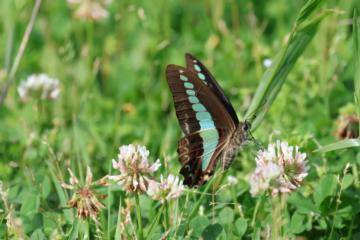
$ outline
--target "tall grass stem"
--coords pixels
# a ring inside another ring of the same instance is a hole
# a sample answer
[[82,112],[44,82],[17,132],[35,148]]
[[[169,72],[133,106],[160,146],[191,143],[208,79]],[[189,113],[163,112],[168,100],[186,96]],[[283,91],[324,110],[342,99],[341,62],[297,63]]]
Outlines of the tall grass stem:
[[156,215],[149,228],[146,235],[146,238],[148,238],[151,234],[154,227],[158,222],[160,218],[160,217],[163,213],[165,209],[165,205],[164,203]]
[[25,50],[30,37],[31,32],[32,32],[35,21],[38,14],[39,10],[42,0],[36,0],[34,7],[31,14],[30,20],[27,26],[18,50],[17,54],[13,63],[7,76],[7,80],[3,89],[2,90],[0,97],[0,107],[2,106],[7,95],[9,89],[14,80],[15,75],[17,71]]

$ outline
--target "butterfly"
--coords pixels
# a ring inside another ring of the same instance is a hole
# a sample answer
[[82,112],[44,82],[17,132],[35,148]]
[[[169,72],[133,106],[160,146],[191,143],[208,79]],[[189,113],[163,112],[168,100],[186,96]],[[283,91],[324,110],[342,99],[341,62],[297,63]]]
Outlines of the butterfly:
[[215,79],[206,67],[197,59],[190,54],[185,54],[186,68],[172,64],[168,65],[166,69],[166,76],[168,84],[172,94],[178,121],[185,136],[179,140],[177,150],[182,167],[180,172],[184,177],[184,184],[190,187],[198,187],[207,182],[214,173],[219,160],[224,170],[228,168],[239,151],[244,144],[249,138],[250,134],[251,122],[247,120],[240,122],[232,105]]

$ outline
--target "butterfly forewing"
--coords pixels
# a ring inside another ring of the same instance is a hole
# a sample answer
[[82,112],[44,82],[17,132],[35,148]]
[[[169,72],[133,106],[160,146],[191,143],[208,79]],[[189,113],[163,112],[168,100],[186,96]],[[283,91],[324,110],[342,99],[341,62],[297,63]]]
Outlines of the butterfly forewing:
[[191,71],[207,85],[211,90],[218,98],[222,103],[225,108],[232,118],[232,119],[236,126],[239,122],[235,111],[231,103],[224,93],[224,92],[220,86],[207,68],[197,59],[190,54],[188,52],[185,56],[187,68]]
[[185,178],[184,183],[190,186],[199,185],[203,184],[206,180],[213,172],[216,165],[217,158],[226,144],[230,134],[234,131],[236,125],[232,117],[217,96],[198,76],[194,71],[174,65],[168,65],[166,72],[167,80],[172,93],[175,105],[176,114],[185,136],[179,141],[178,150],[180,161],[183,166],[181,172]]

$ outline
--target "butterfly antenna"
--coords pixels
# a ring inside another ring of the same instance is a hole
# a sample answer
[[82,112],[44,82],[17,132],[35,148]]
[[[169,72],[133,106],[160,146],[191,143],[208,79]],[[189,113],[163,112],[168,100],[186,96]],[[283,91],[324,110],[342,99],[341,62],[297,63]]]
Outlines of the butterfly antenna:
[[253,133],[249,132],[250,138],[248,139],[255,143],[256,146],[258,150],[260,150],[264,149],[263,145],[257,140],[255,138],[252,134]]
[[248,119],[247,120],[247,121],[252,122],[256,119],[257,115],[257,112],[266,105],[267,101],[267,99],[265,99],[263,103],[259,106],[250,114],[250,118]]

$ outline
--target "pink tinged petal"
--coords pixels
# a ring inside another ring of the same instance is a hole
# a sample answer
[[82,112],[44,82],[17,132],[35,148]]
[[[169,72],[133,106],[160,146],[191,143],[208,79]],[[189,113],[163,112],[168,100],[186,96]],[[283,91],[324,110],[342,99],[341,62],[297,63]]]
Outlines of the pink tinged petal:
[[133,184],[134,188],[137,188],[138,184],[139,184],[136,178],[137,177],[134,177],[132,182],[132,186]]
[[146,159],[142,159],[138,165],[138,168],[145,172],[148,171],[148,163]]
[[119,160],[118,164],[118,168],[121,173],[128,173],[129,172],[128,169],[124,163],[124,162],[125,161]]
[[119,163],[114,159],[112,159],[112,165],[114,169],[119,169]]
[[168,177],[167,182],[171,184],[171,183],[175,183],[174,180],[175,179],[174,175],[170,174]]
[[112,175],[108,177],[110,180],[118,181],[119,180],[122,178],[120,175]]
[[147,189],[146,188],[145,182],[144,178],[140,176],[139,179],[139,185],[140,189],[144,192],[146,192]]
[[252,196],[255,196],[260,193],[260,189],[259,180],[258,176],[256,174],[252,174],[249,179],[250,187],[250,192]]
[[150,196],[154,196],[158,190],[159,188],[159,183],[153,180],[150,180],[149,183],[147,193]]
[[149,169],[151,173],[152,173],[158,170],[161,165],[160,161],[158,158],[155,163],[153,163]]

